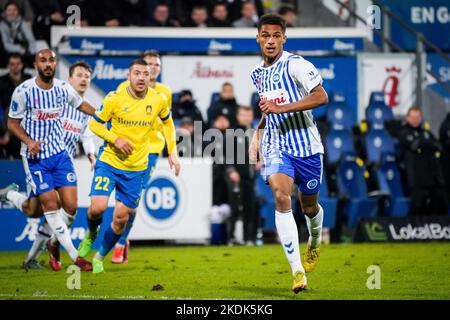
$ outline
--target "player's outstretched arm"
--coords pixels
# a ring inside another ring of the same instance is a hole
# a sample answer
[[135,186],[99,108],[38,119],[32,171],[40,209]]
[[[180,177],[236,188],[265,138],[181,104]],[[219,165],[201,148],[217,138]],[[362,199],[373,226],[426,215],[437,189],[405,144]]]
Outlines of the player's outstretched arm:
[[78,110],[88,115],[92,115],[91,116],[95,113],[96,109],[91,105],[87,102],[85,101],[84,100],[78,108]]
[[170,115],[167,119],[162,121],[163,125],[163,131],[167,145],[168,153],[168,158],[170,169],[175,168],[175,175],[178,176],[181,168],[180,163],[178,157],[176,143],[176,131],[175,126],[173,120]]
[[93,170],[95,165],[96,160],[95,153],[95,147],[94,136],[95,136],[92,132],[87,126],[81,138],[82,145],[85,153],[90,162],[91,166],[91,170]]
[[262,100],[259,105],[262,112],[266,113],[273,113],[277,114],[284,113],[293,112],[310,110],[318,107],[324,104],[328,103],[328,96],[322,85],[319,85],[312,89],[310,94],[295,102],[281,106],[277,105],[271,101],[266,100]]

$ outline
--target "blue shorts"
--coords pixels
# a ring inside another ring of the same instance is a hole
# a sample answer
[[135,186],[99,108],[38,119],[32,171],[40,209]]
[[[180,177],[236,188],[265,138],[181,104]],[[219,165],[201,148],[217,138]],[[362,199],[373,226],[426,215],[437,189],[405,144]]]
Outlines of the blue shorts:
[[267,185],[270,176],[276,173],[282,173],[291,177],[297,185],[302,193],[308,195],[316,194],[319,191],[322,179],[322,169],[323,171],[322,155],[318,153],[308,157],[295,157],[285,152],[281,152],[281,156],[273,157],[268,157],[264,159],[264,165],[261,171],[261,173]]
[[146,171],[146,174],[143,187],[144,189],[150,184],[150,180],[157,162],[158,158],[159,158],[159,154],[154,153],[150,153],[148,156],[148,167]]
[[72,160],[66,151],[64,151],[45,159],[28,159],[23,156],[23,164],[26,175],[27,184],[30,188],[29,193],[29,197],[36,197],[48,191],[60,188],[60,187],[77,186],[77,177],[73,165]]
[[116,200],[120,201],[126,206],[133,209],[138,207],[141,195],[141,193],[147,174],[147,170],[137,171],[126,171],[115,168],[99,160],[97,160],[95,167],[91,189],[90,196],[109,196],[114,189],[116,190]]

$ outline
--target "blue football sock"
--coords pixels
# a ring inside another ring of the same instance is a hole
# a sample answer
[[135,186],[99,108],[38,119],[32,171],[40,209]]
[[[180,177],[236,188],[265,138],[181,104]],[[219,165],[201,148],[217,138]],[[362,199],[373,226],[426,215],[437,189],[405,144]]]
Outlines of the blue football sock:
[[118,242],[119,245],[125,246],[127,241],[127,239],[133,225],[136,215],[137,214],[130,214],[129,217],[128,221],[126,225],[125,229]]
[[102,243],[98,253],[101,255],[99,256],[105,257],[109,252],[115,245],[119,239],[121,235],[120,234],[116,234],[111,227],[110,225],[104,234]]

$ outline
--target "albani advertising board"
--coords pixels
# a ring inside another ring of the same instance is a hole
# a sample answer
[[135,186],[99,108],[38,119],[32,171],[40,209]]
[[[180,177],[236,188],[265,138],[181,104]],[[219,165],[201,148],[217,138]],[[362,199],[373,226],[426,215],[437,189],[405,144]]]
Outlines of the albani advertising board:
[[358,120],[364,119],[365,115],[365,110],[369,103],[370,96],[372,92],[379,91],[384,92],[385,102],[392,110],[395,116],[400,117],[406,114],[406,111],[415,103],[415,76],[414,55],[408,54],[358,54],[358,88],[359,95]]

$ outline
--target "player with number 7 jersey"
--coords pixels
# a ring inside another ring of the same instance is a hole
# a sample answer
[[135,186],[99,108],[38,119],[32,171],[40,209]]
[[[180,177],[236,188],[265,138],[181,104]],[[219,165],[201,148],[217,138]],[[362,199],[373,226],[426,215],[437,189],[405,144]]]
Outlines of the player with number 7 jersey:
[[89,115],[94,114],[95,110],[90,104],[83,100],[71,85],[64,81],[54,78],[56,67],[56,54],[51,49],[39,50],[35,57],[35,66],[38,72],[38,76],[26,81],[16,88],[12,96],[8,122],[8,127],[22,142],[21,152],[23,159],[23,163],[27,178],[27,185],[31,188],[29,197],[37,197],[48,225],[60,244],[64,247],[75,264],[87,272],[93,269],[91,263],[80,257],[72,242],[67,224],[63,217],[68,215],[74,216],[77,209],[77,181],[75,171],[70,157],[65,148],[62,115],[64,110],[70,107]]

